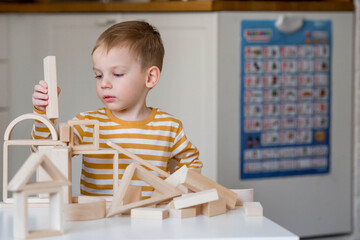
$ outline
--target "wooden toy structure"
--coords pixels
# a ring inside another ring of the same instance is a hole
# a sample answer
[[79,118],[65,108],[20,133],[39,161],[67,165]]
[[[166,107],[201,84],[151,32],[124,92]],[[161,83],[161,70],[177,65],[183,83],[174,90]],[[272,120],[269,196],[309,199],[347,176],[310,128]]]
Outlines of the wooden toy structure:
[[[8,126],[4,134],[3,173],[3,203],[13,203],[16,209],[15,229],[20,233],[15,235],[21,238],[48,236],[54,234],[61,234],[62,228],[60,216],[63,210],[65,221],[83,221],[115,216],[131,212],[132,217],[136,218],[157,219],[163,219],[167,217],[185,218],[194,217],[201,213],[209,217],[226,213],[227,209],[234,209],[236,205],[241,205],[249,199],[253,199],[253,190],[244,191],[231,190],[184,166],[171,175],[118,145],[110,141],[106,142],[109,148],[99,149],[99,122],[94,120],[73,120],[59,124],[57,129],[54,123],[58,116],[57,87],[55,57],[49,56],[44,59],[45,79],[48,83],[49,103],[47,110],[47,118],[33,113],[25,114],[13,120]],[[108,154],[113,156],[113,186],[114,196],[110,198],[93,197],[87,196],[72,197],[71,179],[72,171],[71,164],[73,156],[80,154]],[[49,201],[52,216],[51,225],[53,229],[45,232],[31,233],[27,231],[26,207],[28,202],[44,202]],[[29,119],[39,121],[49,128],[51,139],[37,140],[11,140],[11,133],[14,127],[20,122]],[[25,146],[38,145],[38,152],[32,154],[8,185],[8,148],[12,145]],[[76,128],[80,125],[91,125],[93,130],[93,144],[80,144],[75,137]],[[141,187],[129,185],[134,176],[144,181],[156,189],[151,198],[141,200]],[[119,161],[118,157],[121,152],[135,161],[127,167],[119,184]],[[26,184],[38,165],[44,168],[37,172],[37,183]],[[28,201],[28,195],[47,193],[45,200],[43,195]],[[8,191],[14,191],[14,199],[8,198]],[[105,199],[111,204],[107,211]],[[256,211],[256,215],[262,214],[262,209]],[[259,209],[258,204],[251,207]]]
[[[8,185],[8,190],[13,191],[15,202],[14,211],[15,209],[14,220],[14,236],[20,238],[31,238],[44,237],[63,234],[63,218],[62,209],[63,205],[62,188],[65,185],[70,185],[71,183],[62,174],[46,155],[39,153],[32,153],[16,174]],[[40,193],[47,193],[51,196],[49,197],[50,219],[50,229],[29,232],[27,220],[28,219],[27,202],[28,195],[38,194]],[[28,183],[29,179],[39,166],[43,168],[46,173],[51,177],[51,181],[38,182],[34,183]]]

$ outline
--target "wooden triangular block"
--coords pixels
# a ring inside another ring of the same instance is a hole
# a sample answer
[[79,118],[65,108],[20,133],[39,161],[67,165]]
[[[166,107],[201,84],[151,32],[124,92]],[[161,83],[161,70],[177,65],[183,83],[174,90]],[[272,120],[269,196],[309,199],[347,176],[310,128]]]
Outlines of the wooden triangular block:
[[8,191],[20,191],[26,188],[29,180],[39,166],[41,166],[50,177],[56,184],[54,185],[69,185],[71,184],[66,178],[50,160],[45,154],[36,153],[32,153],[29,157],[21,167],[12,179],[8,185]]
[[[126,169],[123,176],[119,186],[119,189],[115,192],[113,200],[106,217],[110,217],[127,211],[133,208],[138,207],[145,206],[150,204],[154,204],[174,197],[182,194],[182,192],[165,181],[144,168],[136,163],[131,163]],[[123,205],[124,198],[133,175],[144,181],[153,187],[159,192],[161,193],[160,195],[144,200]]]

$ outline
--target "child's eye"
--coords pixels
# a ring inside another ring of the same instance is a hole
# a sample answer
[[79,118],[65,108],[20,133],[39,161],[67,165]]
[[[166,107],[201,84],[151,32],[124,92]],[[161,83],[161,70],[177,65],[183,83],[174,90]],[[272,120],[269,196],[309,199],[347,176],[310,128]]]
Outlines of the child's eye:
[[114,73],[115,78],[116,77],[120,77],[124,76],[124,74],[120,74]]
[[102,75],[96,75],[95,78],[97,79],[101,79],[102,77]]

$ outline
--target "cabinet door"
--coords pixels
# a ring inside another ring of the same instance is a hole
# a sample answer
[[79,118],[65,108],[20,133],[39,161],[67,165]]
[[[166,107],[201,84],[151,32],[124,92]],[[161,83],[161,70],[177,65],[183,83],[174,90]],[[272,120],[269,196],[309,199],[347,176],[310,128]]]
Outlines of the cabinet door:
[[[2,63],[0,59],[0,61],[0,100],[0,110],[1,112],[1,108],[5,108],[8,107],[8,96],[9,98],[8,89],[9,91],[8,86],[9,78],[8,80],[7,70],[8,64],[6,63]],[[1,36],[1,32],[0,34]]]
[[8,16],[6,15],[0,15],[0,61],[8,58],[7,43],[8,45]]
[[2,201],[3,193],[2,195],[3,183],[3,157],[2,159],[3,153],[3,143],[4,143],[3,139],[3,135],[9,122],[8,123],[9,117],[9,113],[6,111],[0,111],[0,132],[1,136],[0,141],[0,152],[1,156],[0,173],[0,201]]
[[151,13],[143,14],[124,14],[124,20],[145,20],[157,27],[161,34],[165,49],[165,55],[161,77],[157,86],[149,92],[148,105],[159,108],[172,114],[179,118],[183,123],[187,135],[189,139],[200,151],[200,160],[204,162],[203,174],[215,180],[216,178],[217,135],[216,131],[217,117],[217,91],[216,87],[217,73],[217,13]]

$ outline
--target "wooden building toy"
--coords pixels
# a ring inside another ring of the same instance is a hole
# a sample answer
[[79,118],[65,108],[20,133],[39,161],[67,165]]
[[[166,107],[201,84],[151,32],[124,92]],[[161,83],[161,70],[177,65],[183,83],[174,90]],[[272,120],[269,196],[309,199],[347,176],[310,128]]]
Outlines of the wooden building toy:
[[[71,184],[62,174],[50,160],[46,155],[38,153],[32,153],[15,175],[8,185],[8,190],[13,192],[14,198],[14,236],[22,239],[53,236],[62,234],[63,230],[63,206],[62,187]],[[37,231],[28,231],[28,213],[27,209],[28,205],[28,196],[41,193],[45,193],[49,194],[49,202],[50,214],[49,229]],[[30,178],[35,172],[38,167],[42,167],[51,178],[52,181],[29,183],[28,182]]]
[[114,193],[118,188],[119,176],[119,172],[118,165],[119,167],[118,151],[112,149],[108,149],[90,150],[85,150],[87,149],[81,150],[76,150],[72,149],[72,155],[88,154],[91,155],[113,155],[113,178],[114,182],[113,185]]
[[141,158],[134,154],[121,147],[115,143],[114,143],[110,141],[105,142],[112,148],[136,161],[141,164],[156,172],[162,176],[165,177],[169,177],[170,175],[170,174],[155,166],[147,162]]
[[195,217],[197,216],[197,212],[196,207],[187,207],[189,208],[175,209],[170,208],[169,211],[169,216],[172,218],[188,218]]
[[146,207],[142,208],[137,208],[131,209],[131,218],[140,219],[147,219],[158,220],[162,220],[168,217],[169,216],[169,212],[167,209],[163,208],[153,208]]
[[65,221],[86,221],[100,219],[105,217],[106,213],[106,201],[103,197],[87,196],[79,196],[74,198],[73,196],[72,203],[64,205],[64,215]]
[[220,215],[226,213],[226,201],[222,198],[218,199],[218,200],[206,203],[202,205],[202,214],[209,217]]
[[63,142],[67,142],[66,143],[70,142],[70,126],[66,123],[62,122],[60,123],[59,124],[59,140]]
[[176,209],[180,209],[194,206],[213,201],[220,199],[217,191],[214,187],[214,189],[205,190],[200,192],[194,193],[190,193],[173,199],[174,203],[174,208]]
[[46,114],[49,119],[57,119],[59,116],[58,104],[57,83],[56,62],[56,57],[54,56],[48,56],[43,59],[44,69],[44,81],[47,83],[48,87],[48,105],[46,108]]
[[[74,151],[79,150],[98,150],[99,148],[99,121],[97,120],[69,120],[68,123],[70,127],[70,143],[69,145]],[[76,127],[80,125],[88,125],[92,126],[93,132],[92,136],[93,138],[93,143],[91,144],[84,144],[76,143],[75,140],[75,136],[74,132]]]
[[263,216],[263,208],[260,202],[244,202],[243,207],[244,207],[245,215],[248,216]]
[[236,204],[237,198],[237,194],[232,191],[206,177],[195,171],[193,171],[188,168],[187,168],[182,172],[182,176],[180,178],[180,183],[184,184],[187,187],[191,190],[195,192],[197,192],[214,188],[216,188],[220,197],[225,199],[228,208],[230,209],[234,209]]
[[237,197],[236,206],[242,206],[244,202],[253,202],[254,200],[254,189],[230,189],[237,194]]
[[[113,201],[108,211],[107,216],[108,217],[114,216],[118,214],[123,213],[133,208],[151,205],[155,204],[182,194],[179,190],[175,188],[157,176],[136,163],[132,163],[126,168],[121,181],[118,189],[114,194]],[[124,205],[124,199],[133,176],[135,176],[140,179],[144,181],[157,190],[161,193],[159,196],[155,196],[148,199],[143,200],[127,204]]]
[[[41,154],[45,154],[50,160],[60,171],[66,178],[70,182],[72,182],[72,155],[71,148],[67,146],[39,146],[37,151]],[[72,185],[62,187],[63,191],[64,203],[72,203]],[[37,176],[36,177],[38,182],[43,181],[48,181],[51,179],[48,175],[43,169],[39,168],[37,172]],[[40,195],[39,197],[45,197]]]
[[[34,145],[41,146],[66,146],[66,144],[58,140],[58,134],[54,125],[50,120],[44,117],[37,114],[31,113],[27,113],[29,114],[24,114],[14,119],[7,127],[4,135],[3,156],[3,202],[7,204],[7,203],[11,203],[13,199],[8,198],[8,183],[9,181],[8,176],[8,172],[9,164],[8,166],[9,156],[8,157],[9,150],[9,146],[30,146]],[[44,124],[49,130],[51,139],[37,140],[25,139],[21,139],[11,140],[11,134],[16,125],[21,122],[27,120],[36,120]]]

